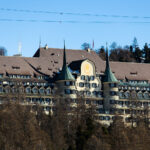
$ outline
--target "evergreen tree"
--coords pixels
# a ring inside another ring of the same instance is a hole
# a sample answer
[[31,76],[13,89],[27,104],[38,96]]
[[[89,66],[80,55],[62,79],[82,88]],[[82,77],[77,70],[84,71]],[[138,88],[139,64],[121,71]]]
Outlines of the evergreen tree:
[[145,64],[146,63],[150,62],[150,57],[149,59],[150,53],[150,48],[149,50],[148,45],[149,44],[145,43],[143,51],[145,60]]

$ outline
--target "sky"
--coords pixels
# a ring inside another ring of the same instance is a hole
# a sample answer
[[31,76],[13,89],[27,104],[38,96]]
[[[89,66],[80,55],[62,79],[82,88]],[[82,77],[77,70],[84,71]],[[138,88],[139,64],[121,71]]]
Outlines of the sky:
[[63,48],[63,41],[65,40],[67,50],[68,49],[81,49],[82,43],[87,42],[92,44],[93,39],[94,41],[94,48],[97,49],[103,45],[104,47],[106,42],[110,45],[114,41],[121,46],[133,44],[132,43],[135,36],[141,49],[146,42],[150,44],[150,12],[149,8],[150,4],[150,0],[0,0],[0,45],[7,49],[8,57],[18,53],[18,46],[21,42],[21,47],[22,55],[26,57],[32,57],[33,55],[39,47],[40,42],[42,47],[46,44],[50,47],[55,48]]

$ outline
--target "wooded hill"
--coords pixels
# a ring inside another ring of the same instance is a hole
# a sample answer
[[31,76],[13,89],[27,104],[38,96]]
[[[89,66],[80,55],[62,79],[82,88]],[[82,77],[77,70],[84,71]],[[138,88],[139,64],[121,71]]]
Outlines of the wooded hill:
[[30,111],[32,107],[28,106],[23,106],[16,103],[7,103],[0,106],[0,149],[3,150],[136,150],[149,150],[150,136],[150,130],[144,118],[138,121],[137,127],[125,127],[122,121],[119,117],[116,117],[113,123],[108,127],[102,125],[94,121],[94,108],[85,109],[83,105],[71,110],[66,106],[60,105],[56,105],[55,112],[53,115],[45,115],[43,109],[37,105],[37,113]]

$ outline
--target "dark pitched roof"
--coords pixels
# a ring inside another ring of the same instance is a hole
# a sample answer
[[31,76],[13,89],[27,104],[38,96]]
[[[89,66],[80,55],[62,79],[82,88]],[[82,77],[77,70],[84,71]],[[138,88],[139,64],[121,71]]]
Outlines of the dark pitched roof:
[[[1,73],[5,75],[7,71],[10,72],[16,73],[18,74],[20,72],[29,74],[34,75],[34,73],[38,73],[35,69],[39,70],[39,74],[42,73],[48,75],[52,77],[56,74],[54,73],[60,72],[61,69],[62,71],[63,61],[63,49],[51,48],[46,49],[42,48],[40,48],[36,53],[36,57],[20,57],[10,56],[12,57],[4,56],[0,56],[0,75]],[[150,64],[139,63],[123,62],[114,62],[110,61],[110,65],[112,73],[114,74],[117,79],[125,79],[125,78],[133,80],[148,80],[150,83]],[[66,50],[67,59],[66,60],[67,64],[70,64],[74,62],[72,61],[78,61],[88,59],[92,61],[95,64],[96,68],[96,72],[99,74],[104,74],[105,70],[106,63],[93,51],[88,52],[85,50]],[[20,69],[13,69],[12,66],[20,66]],[[30,66],[32,65],[33,67]],[[133,73],[136,72],[135,74]]]

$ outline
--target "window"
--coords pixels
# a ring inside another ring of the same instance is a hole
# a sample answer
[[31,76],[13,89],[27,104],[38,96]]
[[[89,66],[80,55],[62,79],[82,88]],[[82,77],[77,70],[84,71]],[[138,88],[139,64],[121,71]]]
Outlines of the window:
[[0,74],[0,78],[4,77],[3,76],[3,74]]
[[71,94],[71,90],[69,89],[65,89],[65,94]]
[[4,92],[3,91],[3,87],[0,87],[0,93]]
[[39,90],[40,94],[44,94],[44,88],[42,88]]
[[76,90],[71,90],[71,94],[76,94]]
[[124,98],[124,96],[123,92],[119,92],[119,98]]
[[117,92],[113,91],[110,91],[110,95],[113,96],[117,95]]
[[17,88],[13,87],[12,89],[12,93],[17,93]]
[[31,93],[31,88],[29,87],[26,88],[26,93]]
[[118,101],[118,105],[119,105],[123,107],[123,103],[125,102],[122,101]]
[[49,102],[50,104],[51,100],[50,98],[46,98],[45,100],[48,104]]
[[128,109],[126,109],[125,112],[125,114],[130,114],[130,110]]
[[144,93],[144,97],[145,99],[149,99],[149,93],[145,92],[147,93]]
[[100,121],[101,120],[104,120],[104,117],[103,116],[99,116]]
[[130,102],[129,101],[125,101],[125,105],[128,106],[130,105]]
[[115,100],[110,100],[110,104],[115,104]]
[[32,90],[34,94],[37,94],[38,93],[38,89],[37,88],[33,88]]
[[66,81],[65,84],[66,86],[75,85],[75,82],[71,81]]
[[46,94],[49,95],[50,95],[51,90],[50,89],[46,89]]
[[86,104],[91,104],[91,101],[90,100],[86,100]]
[[86,91],[86,95],[89,96],[91,95],[91,92],[90,91]]
[[90,83],[85,83],[85,87],[90,88]]
[[104,113],[104,109],[101,108],[99,109],[98,110],[99,113]]
[[27,97],[26,100],[27,102],[31,102],[31,98]]
[[95,88],[97,87],[97,84],[96,83],[92,83],[92,87]]
[[97,94],[97,93],[98,92],[94,91],[92,92],[95,97]]
[[85,76],[83,74],[81,77],[81,80],[85,80]]
[[86,80],[89,81],[90,81],[90,76],[86,76]]
[[46,106],[46,111],[50,111],[51,108],[48,106]]
[[105,116],[105,120],[110,120],[110,117],[109,116]]
[[24,90],[21,86],[19,89],[19,93],[23,93],[24,91]]
[[70,85],[70,81],[65,81],[65,85],[68,86]]
[[125,97],[128,99],[130,95],[130,93],[129,92],[125,92]]
[[109,83],[109,87],[116,87],[118,85],[115,83]]
[[98,100],[97,102],[100,106],[101,104],[102,106],[103,102],[102,100]]
[[84,87],[84,83],[82,82],[80,82],[79,85],[79,87]]
[[143,97],[142,91],[141,93],[140,91],[137,95],[139,99],[142,99]]
[[95,78],[95,76],[91,76],[91,77],[92,82]]
[[10,88],[8,87],[5,88],[5,93],[10,93]]
[[98,91],[97,94],[98,97],[102,97],[103,93],[100,91]]

